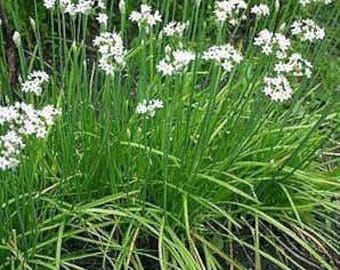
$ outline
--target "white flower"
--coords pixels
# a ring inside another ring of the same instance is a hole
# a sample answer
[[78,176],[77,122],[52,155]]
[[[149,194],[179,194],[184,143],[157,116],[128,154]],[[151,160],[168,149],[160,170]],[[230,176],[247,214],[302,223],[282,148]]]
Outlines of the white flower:
[[72,0],[59,0],[60,7],[62,12],[66,14],[68,14],[72,16],[76,14],[76,8],[75,4],[70,1]]
[[100,9],[105,9],[106,8],[106,4],[105,4],[104,0],[98,0],[98,3],[97,4]]
[[172,63],[168,63],[166,60],[162,60],[158,63],[157,68],[157,70],[161,73],[162,73],[163,76],[171,75],[175,72],[175,68],[173,64]]
[[50,105],[47,106],[40,110],[36,109],[30,104],[21,103],[17,105],[21,113],[20,122],[16,124],[21,127],[18,130],[18,132],[23,135],[34,135],[38,137],[43,138],[47,135],[48,128],[52,125],[55,117],[61,115],[61,110],[57,109]]
[[235,25],[242,20],[244,20],[247,18],[244,16],[242,16],[242,12],[246,9],[247,9],[247,4],[245,1],[241,0],[225,0],[223,1],[219,1],[215,2],[215,8],[214,13],[217,21],[223,23],[228,20],[231,25]]
[[276,58],[282,59],[286,57],[286,53],[289,48],[290,48],[291,44],[290,40],[283,35],[284,34],[270,32],[269,30],[265,29],[258,33],[257,37],[255,37],[254,41],[254,45],[263,47],[262,48],[262,53],[269,55],[273,53],[276,54]]
[[99,24],[105,25],[103,26],[107,26],[108,19],[108,15],[105,13],[99,13],[97,17],[96,16],[96,20],[100,23]]
[[[60,8],[63,13],[68,14],[72,16],[74,16],[78,14],[82,14],[87,15],[91,13],[94,10],[95,6],[95,1],[93,0],[79,0],[77,1],[79,2],[75,3],[70,0],[59,0]],[[98,4],[99,6],[101,2],[98,2]]]
[[174,65],[176,69],[181,69],[186,66],[192,61],[195,60],[195,54],[190,51],[182,50],[176,50],[172,53],[174,60]]
[[158,99],[149,100],[144,99],[141,103],[138,104],[136,110],[137,114],[144,114],[150,117],[154,117],[156,111],[163,108],[163,103],[162,101]]
[[269,5],[263,4],[257,4],[259,5],[254,5],[251,9],[251,13],[252,13],[258,16],[266,16],[270,14],[270,10],[268,6]]
[[186,23],[177,22],[175,21],[171,21],[163,28],[162,33],[164,33],[164,35],[169,37],[177,35],[177,36],[182,37],[185,29],[186,27]]
[[27,79],[26,81],[22,83],[21,88],[22,86],[22,91],[28,93],[30,92],[36,94],[34,95],[40,96],[42,92],[42,84],[49,81],[49,76],[46,72],[40,71],[33,71],[33,72],[29,74]]
[[13,130],[9,130],[5,135],[0,136],[0,169],[3,170],[14,169],[19,163],[18,155],[19,155],[22,150],[25,146],[23,142],[22,136],[17,133],[17,132]]
[[164,76],[168,75],[172,75],[181,71],[193,61],[195,60],[195,55],[193,52],[185,50],[178,50],[172,51],[172,49],[168,47],[166,49],[166,55],[165,59],[161,60],[157,66],[157,70]]
[[100,54],[99,67],[102,70],[108,75],[113,75],[115,69],[122,68],[125,66],[125,62],[124,57],[125,59],[126,52],[123,45],[123,40],[117,33],[103,32],[98,35],[93,42],[98,49]]
[[299,0],[299,3],[304,6],[305,6],[311,3],[313,0]]
[[333,2],[333,0],[299,0],[299,3],[304,6],[305,6],[312,3],[318,3],[329,4]]
[[28,136],[35,136],[39,138],[45,138],[48,132],[48,129],[54,122],[55,117],[61,114],[61,110],[51,105],[47,105],[40,110],[35,108],[30,104],[16,102],[16,104],[5,107],[0,107],[0,123],[2,130],[6,129],[6,133],[0,137],[0,170],[14,169],[19,163],[20,153],[25,148],[24,139]]
[[315,40],[320,40],[324,39],[325,35],[325,30],[316,24],[313,20],[309,19],[304,19],[302,20],[294,21],[291,27],[291,31],[292,35],[299,36],[300,36],[302,41],[306,41],[306,40],[311,42]]
[[16,107],[12,105],[10,106],[0,106],[0,126],[5,124],[6,123],[10,123],[18,120],[20,116],[20,115]]
[[61,110],[56,108],[55,107],[51,105],[46,105],[48,106],[43,107],[43,109],[42,109],[38,112],[39,116],[43,119],[48,127],[52,125],[55,117],[61,115]]
[[139,26],[145,26],[147,30],[149,27],[153,27],[155,25],[159,22],[162,22],[162,19],[160,14],[158,10],[157,10],[153,13],[152,14],[152,9],[149,5],[143,4],[140,7],[140,12],[136,11],[134,11],[130,14],[129,19],[133,22],[137,22]]
[[282,102],[288,100],[292,97],[293,91],[288,80],[282,75],[278,75],[277,77],[273,77],[273,78],[269,77],[265,77],[264,80],[265,86],[263,92],[264,90],[265,95],[269,96],[272,100],[278,102]]
[[44,0],[44,4],[45,8],[49,9],[53,9],[55,7],[56,1],[57,0]]
[[79,0],[79,1],[75,8],[75,12],[78,13],[87,15],[93,10],[94,6],[94,1],[90,0]]
[[298,77],[305,76],[308,78],[310,78],[312,74],[312,68],[313,68],[312,64],[308,61],[302,58],[301,54],[297,53],[293,53],[288,59],[288,61],[284,63],[281,61],[275,65],[275,66],[274,70],[278,73],[284,73],[293,75]]
[[205,60],[211,60],[215,61],[221,65],[225,71],[230,72],[232,69],[235,63],[240,63],[243,59],[243,57],[239,51],[235,49],[232,45],[228,44],[224,45],[218,46],[213,46],[209,48],[203,53],[203,57],[201,57]]

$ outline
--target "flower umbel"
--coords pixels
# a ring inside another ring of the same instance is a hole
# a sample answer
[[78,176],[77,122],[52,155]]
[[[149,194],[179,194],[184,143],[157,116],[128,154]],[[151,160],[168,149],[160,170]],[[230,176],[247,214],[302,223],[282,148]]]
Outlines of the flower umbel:
[[292,35],[299,36],[300,36],[301,40],[304,41],[308,41],[312,42],[316,40],[320,40],[324,39],[325,35],[325,30],[316,24],[313,20],[309,19],[304,19],[302,20],[294,21],[291,27],[291,31]]
[[291,98],[293,91],[291,87],[289,82],[286,77],[282,75],[278,75],[277,77],[265,77],[264,80],[265,85],[264,90],[265,95],[269,96],[273,101],[277,101],[282,102],[287,100]]
[[99,64],[99,68],[104,71],[108,75],[113,75],[115,70],[123,68],[125,66],[125,62],[124,58],[126,54],[126,52],[124,49],[122,38],[117,33],[113,32],[114,33],[107,32],[103,32],[94,39],[93,43],[98,49],[100,55]]
[[266,16],[270,14],[270,10],[268,6],[269,5],[263,4],[257,4],[259,5],[254,5],[251,9],[251,13],[252,13],[258,16]]
[[33,71],[33,72],[29,74],[27,79],[26,81],[22,83],[21,87],[23,92],[29,93],[33,93],[38,96],[40,96],[42,92],[42,87],[43,83],[45,83],[49,81],[49,76],[46,72],[42,71]]
[[186,24],[184,23],[174,21],[170,21],[166,26],[165,25],[161,33],[168,37],[175,36],[182,37],[186,27]]
[[[32,104],[28,104],[24,102],[17,102],[13,105],[5,106],[4,107],[0,106],[0,125],[3,130],[7,130],[5,134],[0,136],[0,170],[14,169],[20,162],[20,152],[25,148],[24,140],[29,136],[34,136],[38,138],[45,138],[48,132],[49,127],[53,125],[55,117],[61,114],[61,110],[51,105],[47,105],[41,109],[35,109]],[[49,76],[45,72],[39,71],[35,71],[28,75],[28,80],[22,84],[22,90],[31,92],[37,95],[40,95],[42,90],[42,83],[49,81]]]
[[228,44],[224,45],[218,46],[213,46],[209,48],[203,54],[203,59],[206,60],[212,60],[218,63],[222,66],[225,71],[230,72],[232,69],[235,63],[237,64],[241,62],[243,59],[243,57],[239,51],[235,49],[232,45]]
[[160,12],[157,10],[153,12],[151,6],[144,4],[143,3],[140,7],[140,12],[136,11],[132,11],[132,12],[129,17],[129,19],[133,22],[137,22],[139,26],[145,26],[147,30],[151,28],[157,24],[158,22],[162,22],[162,18]]
[[287,62],[283,62],[281,61],[275,65],[275,66],[274,70],[278,73],[284,73],[292,75],[298,77],[306,76],[307,78],[311,78],[312,72],[312,68],[313,68],[312,64],[308,61],[302,58],[301,54],[297,53],[294,53],[289,57]]
[[290,47],[292,45],[291,44],[290,40],[280,33],[273,33],[266,29],[265,29],[261,31],[260,31],[254,41],[254,45],[263,47],[262,48],[262,53],[269,55],[274,53],[275,54],[277,58],[282,59],[286,57],[286,53]]
[[161,100],[157,99],[148,100],[144,99],[141,103],[138,104],[136,110],[137,114],[140,114],[145,115],[150,117],[154,117],[157,110],[162,109],[163,107],[163,103]]
[[169,75],[180,72],[193,61],[195,60],[195,55],[193,52],[186,50],[178,50],[172,51],[171,47],[167,47],[166,50],[166,55],[165,59],[161,60],[157,66],[157,70],[164,76]]
[[246,16],[242,14],[245,9],[247,9],[247,5],[248,6],[246,2],[242,0],[226,0],[222,1],[219,1],[215,2],[215,8],[214,13],[217,21],[223,23],[227,21],[232,25],[235,25],[241,21],[246,19]]

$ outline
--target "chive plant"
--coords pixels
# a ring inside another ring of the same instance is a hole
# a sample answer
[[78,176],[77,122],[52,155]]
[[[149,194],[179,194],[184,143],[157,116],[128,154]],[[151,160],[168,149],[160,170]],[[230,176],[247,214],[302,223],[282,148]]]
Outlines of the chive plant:
[[[21,22],[21,2],[14,0],[7,4],[6,10],[16,31],[14,37],[17,53],[19,86],[12,90],[9,85],[5,46],[0,45],[0,88],[1,92],[0,123],[0,269],[337,269],[340,241],[337,231],[339,227],[339,199],[340,181],[337,167],[339,137],[338,103],[336,67],[339,3],[327,0],[269,1],[217,0],[151,1],[33,0],[29,23]],[[19,100],[35,105],[36,110]],[[1,33],[1,44],[7,42]]]

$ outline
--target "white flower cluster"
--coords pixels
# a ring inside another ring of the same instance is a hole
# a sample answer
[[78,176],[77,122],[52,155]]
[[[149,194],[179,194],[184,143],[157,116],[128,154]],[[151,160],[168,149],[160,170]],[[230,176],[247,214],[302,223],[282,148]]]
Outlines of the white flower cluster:
[[150,27],[151,28],[157,24],[158,22],[162,22],[162,18],[160,13],[157,9],[153,14],[152,10],[151,6],[150,6],[146,4],[142,4],[140,7],[140,12],[136,11],[132,11],[132,12],[129,17],[129,19],[133,22],[137,22],[140,27],[142,26],[146,27],[147,31]]
[[[83,14],[87,15],[93,11],[95,7],[95,1],[93,0],[78,0],[76,4],[71,0],[59,0],[59,5],[62,12],[73,16],[79,14]],[[44,4],[45,8],[50,9],[54,9],[57,4],[58,1],[54,0],[44,0]],[[98,5],[103,3],[102,1],[99,1]]]
[[193,52],[186,50],[178,50],[180,49],[173,51],[169,46],[165,48],[166,54],[166,55],[165,59],[161,60],[157,66],[157,70],[164,76],[168,75],[172,75],[182,70],[187,66],[193,61],[195,60],[195,55]]
[[[291,46],[291,41],[282,34],[270,32],[269,30],[265,29],[260,31],[254,41],[254,45],[262,47],[262,53],[267,55],[274,54],[279,60],[275,65],[274,70],[276,73],[276,77],[265,77],[264,80],[265,87],[264,88],[264,93],[274,101],[285,101],[291,98],[293,92],[288,79],[288,76],[292,76],[299,77],[306,76],[307,78],[311,78],[313,65],[302,57],[300,53],[293,53],[288,57],[287,53]],[[319,26],[311,19],[301,19],[293,22],[291,26],[291,34],[294,36],[299,36],[302,41],[308,41],[312,42],[315,40],[322,40],[325,36],[325,30]],[[312,1],[305,1],[304,3],[311,3]],[[312,0],[315,2],[320,2],[322,1]]]
[[44,0],[43,4],[45,8],[49,9],[53,9],[55,6],[57,1],[55,0]]
[[301,54],[299,53],[294,53],[287,59],[289,61],[285,62],[285,63],[281,61],[276,64],[274,70],[278,73],[282,73],[291,74],[294,76],[299,77],[306,76],[307,78],[311,78],[312,72],[312,68],[313,68],[312,64],[308,61],[302,58]]
[[[53,125],[55,117],[61,114],[60,110],[51,105],[48,105],[41,109],[35,109],[32,104],[28,104],[23,102],[17,102],[13,105],[5,106],[0,106],[0,126],[2,130],[6,130],[5,134],[0,136],[0,169],[2,170],[13,169],[18,166],[21,152],[25,146],[24,142],[25,136],[33,135],[34,137],[42,138],[46,137],[49,127]],[[39,72],[35,72],[34,74],[39,74]],[[45,79],[47,78],[45,73]]]
[[14,106],[18,109],[19,117],[16,122],[15,125],[19,134],[28,135],[33,135],[39,138],[43,138],[46,137],[48,129],[53,123],[53,119],[61,113],[59,109],[57,109],[51,105],[46,106],[40,110],[34,108],[32,104],[18,103]]
[[245,9],[247,9],[247,5],[248,6],[246,2],[242,0],[226,0],[222,1],[219,1],[215,2],[215,8],[214,12],[217,21],[223,23],[227,21],[232,25],[235,25],[241,21],[246,19],[246,16],[242,14]]
[[280,74],[276,77],[265,77],[264,80],[265,85],[264,89],[264,93],[268,96],[274,101],[285,101],[291,98],[293,91],[291,87],[289,82],[286,77]]
[[320,40],[324,39],[325,35],[325,30],[316,24],[313,20],[309,19],[301,19],[303,20],[294,21],[291,27],[291,31],[292,35],[299,36],[301,36],[301,40],[304,41],[309,41],[311,42],[315,40]]
[[[283,35],[278,33],[273,33],[266,29],[263,29],[255,39],[254,44],[262,47],[262,52],[267,55],[274,54],[279,60],[275,65],[274,70],[276,73],[276,77],[265,77],[264,80],[265,87],[264,88],[264,93],[274,101],[278,101],[282,102],[290,99],[293,94],[292,88],[287,77],[290,76],[300,77],[305,76],[311,78],[313,65],[311,63],[303,58],[300,53],[292,53],[288,58],[287,53],[291,46],[290,40]],[[293,35],[301,35],[307,40],[314,40],[316,36],[321,37],[323,29],[320,28],[311,21],[307,20],[302,20],[293,23],[292,30]]]
[[19,135],[19,134],[12,130],[10,130],[4,135],[0,136],[0,145],[1,149],[0,154],[0,170],[4,170],[13,169],[18,166],[19,162],[19,161],[18,157],[23,148],[25,147],[22,136]]
[[270,10],[268,6],[269,5],[263,4],[257,4],[259,5],[255,5],[252,7],[250,12],[253,14],[257,15],[258,16],[268,16],[270,14]]
[[97,3],[98,8],[102,9],[106,9],[106,5],[105,0],[98,0]]
[[60,0],[61,9],[63,12],[72,16],[74,15],[81,14],[87,15],[93,11],[95,4],[96,3],[92,0],[79,0],[77,4],[74,3],[70,0]]
[[138,104],[136,110],[137,114],[141,114],[144,115],[144,114],[150,117],[154,117],[156,111],[163,108],[163,103],[161,100],[157,99],[149,100],[149,101],[145,99],[140,103]]
[[28,93],[33,93],[38,96],[40,96],[42,92],[43,89],[42,88],[43,83],[45,83],[49,81],[49,76],[46,72],[40,71],[33,71],[33,72],[29,74],[27,80],[21,84],[22,91]]
[[172,21],[165,25],[161,33],[162,34],[169,37],[174,36],[182,37],[186,27],[186,23],[176,22],[177,21]]
[[225,71],[230,72],[232,69],[235,63],[240,63],[243,59],[243,57],[239,51],[235,49],[232,45],[228,44],[224,44],[226,45],[214,46],[213,46],[209,48],[203,53],[203,57],[201,57],[205,60],[211,60],[215,61],[221,65]]
[[304,6],[308,5],[312,3],[318,3],[329,4],[333,2],[333,0],[299,0],[299,3]]
[[99,13],[97,17],[96,16],[96,20],[98,21],[98,23],[104,26],[107,26],[108,20],[108,15],[105,13]]
[[121,37],[116,33],[107,32],[103,32],[93,40],[94,46],[98,47],[100,55],[99,64],[99,68],[104,71],[108,75],[113,75],[115,70],[121,68],[125,66],[125,62],[124,57],[125,59],[126,52],[123,45],[123,41]]
[[275,54],[277,58],[281,59],[285,58],[287,54],[286,53],[289,48],[290,48],[291,44],[290,40],[283,35],[284,34],[270,32],[268,29],[263,29],[265,30],[260,31],[254,41],[254,45],[259,46],[261,46],[262,50],[262,53],[269,55],[274,53]]

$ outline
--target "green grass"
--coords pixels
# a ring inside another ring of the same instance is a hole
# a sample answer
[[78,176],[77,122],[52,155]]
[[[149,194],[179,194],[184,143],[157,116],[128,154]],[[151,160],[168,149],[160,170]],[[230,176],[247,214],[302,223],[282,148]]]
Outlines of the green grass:
[[[109,30],[120,32],[128,49],[127,67],[112,78],[104,75],[97,67],[96,53],[91,41],[99,31],[93,15],[73,20],[56,12],[50,13],[42,8],[42,1],[30,1],[26,10],[22,1],[14,0],[6,3],[10,22],[22,35],[23,47],[18,50],[20,73],[24,76],[34,69],[46,70],[53,78],[37,104],[58,104],[64,112],[50,131],[47,141],[30,140],[19,167],[14,171],[0,171],[0,269],[265,269],[337,269],[336,258],[340,251],[339,193],[340,189],[339,160],[339,2],[327,6],[317,5],[304,9],[295,1],[289,0],[267,18],[245,23],[233,32],[224,27],[219,33],[212,17],[213,1],[202,1],[200,8],[195,8],[192,1],[152,1],[153,7],[161,11],[164,19],[189,20],[191,25],[182,43],[198,53],[212,45],[231,42],[246,58],[227,75],[216,65],[197,59],[184,74],[163,78],[156,70],[156,65],[164,56],[165,40],[159,40],[155,34],[160,26],[148,35],[140,32],[126,17],[139,5],[131,0],[125,15],[118,12],[116,0],[109,7]],[[309,16],[326,28],[327,38],[311,47],[306,43],[297,43],[293,46],[314,64],[313,78],[293,81],[294,95],[289,102],[275,103],[262,93],[262,79],[273,67],[271,60],[263,56],[252,44],[254,34],[265,28],[274,30],[286,23],[285,33],[292,20]],[[10,89],[4,47],[0,48],[0,102],[14,102],[12,91],[20,93],[20,89]],[[136,105],[144,98],[161,98],[165,106],[152,119],[135,114]],[[29,15],[34,19],[35,29],[29,22]],[[267,1],[273,9],[275,1]]]

